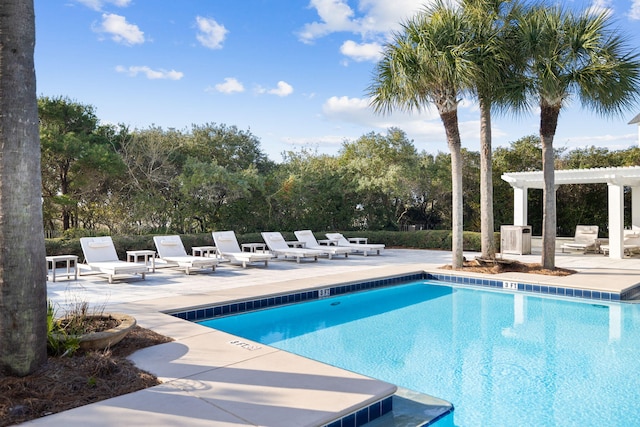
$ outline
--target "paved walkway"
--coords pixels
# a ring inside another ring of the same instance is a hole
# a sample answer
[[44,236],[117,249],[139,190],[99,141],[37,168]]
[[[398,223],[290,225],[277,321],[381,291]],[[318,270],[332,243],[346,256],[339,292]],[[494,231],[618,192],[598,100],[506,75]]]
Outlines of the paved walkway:
[[[162,312],[323,286],[399,274],[435,270],[451,261],[450,252],[392,249],[378,256],[325,259],[297,264],[293,261],[276,259],[267,266],[240,267],[222,263],[215,271],[197,271],[188,276],[174,269],[159,268],[144,280],[132,276],[117,278],[111,286],[104,275],[82,274],[77,281],[64,279],[48,284],[48,297],[61,308],[85,301],[109,311],[123,311],[134,315],[141,326],[172,337],[176,341],[139,351],[131,357],[138,366],[156,375],[163,381],[162,385],[32,421],[36,425],[140,425],[275,426],[280,427],[321,426],[394,393],[395,386],[255,343],[255,351],[232,344],[236,337],[167,315]],[[577,270],[577,274],[565,277],[512,274],[490,276],[499,280],[517,280],[530,283],[554,284],[565,287],[622,291],[640,284],[640,258],[615,260],[600,255],[558,254],[556,260],[557,266]],[[507,257],[527,262],[540,262],[540,254]],[[473,258],[476,253],[466,253],[466,258]]]

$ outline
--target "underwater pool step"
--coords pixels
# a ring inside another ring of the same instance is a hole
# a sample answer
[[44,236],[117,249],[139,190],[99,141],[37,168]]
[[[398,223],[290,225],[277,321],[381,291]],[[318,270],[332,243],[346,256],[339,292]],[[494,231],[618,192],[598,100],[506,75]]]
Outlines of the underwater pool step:
[[444,400],[408,389],[399,387],[393,397],[393,410],[389,413],[375,420],[364,425],[363,427],[420,427],[427,426],[451,413],[454,409],[452,404]]

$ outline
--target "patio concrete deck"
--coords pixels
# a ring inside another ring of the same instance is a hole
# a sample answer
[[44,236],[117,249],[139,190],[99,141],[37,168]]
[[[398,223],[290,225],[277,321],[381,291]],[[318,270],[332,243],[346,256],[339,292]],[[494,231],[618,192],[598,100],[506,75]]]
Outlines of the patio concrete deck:
[[[155,374],[163,381],[162,385],[49,416],[27,423],[32,425],[107,426],[121,424],[131,425],[300,426],[321,426],[394,393],[394,385],[329,366],[243,339],[251,348],[231,344],[237,337],[167,315],[162,312],[348,282],[423,271],[436,271],[451,260],[450,252],[420,250],[388,249],[380,256],[354,256],[299,263],[276,259],[267,266],[240,267],[222,263],[215,271],[197,271],[188,276],[176,269],[159,268],[144,281],[134,276],[123,276],[110,285],[105,275],[83,274],[79,278],[48,283],[48,297],[61,307],[81,301],[104,307],[106,311],[123,311],[134,315],[141,326],[174,338],[174,342],[141,350],[130,357],[139,367]],[[556,266],[577,270],[577,274],[565,277],[540,276],[509,273],[490,277],[497,280],[508,280],[610,291],[623,291],[640,284],[640,258],[613,260],[601,255],[565,254],[557,253]],[[526,262],[540,262],[540,253],[504,256]],[[465,253],[469,260],[479,254]]]

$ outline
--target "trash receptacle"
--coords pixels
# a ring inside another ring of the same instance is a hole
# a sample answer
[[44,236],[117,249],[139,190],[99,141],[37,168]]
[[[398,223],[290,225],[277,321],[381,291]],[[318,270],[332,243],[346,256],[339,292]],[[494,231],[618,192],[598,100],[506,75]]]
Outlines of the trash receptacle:
[[517,254],[522,255],[527,254],[531,254],[531,237],[532,233],[531,226],[502,225],[500,231],[501,254]]

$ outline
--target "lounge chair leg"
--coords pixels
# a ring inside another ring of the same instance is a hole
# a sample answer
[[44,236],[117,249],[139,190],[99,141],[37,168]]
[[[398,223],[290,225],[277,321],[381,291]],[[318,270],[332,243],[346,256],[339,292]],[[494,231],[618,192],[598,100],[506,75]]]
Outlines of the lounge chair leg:
[[245,268],[246,268],[246,263],[244,260],[242,263],[242,267]]
[[108,275],[108,283],[111,284],[113,283],[113,277],[112,275]]
[[265,260],[265,267],[268,267],[268,260]]
[[143,273],[145,272],[141,273],[142,280],[146,280],[145,277],[145,273]]

